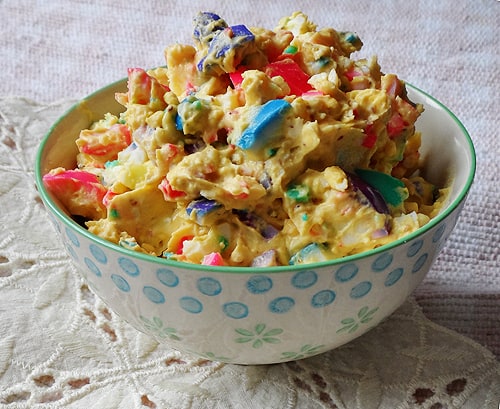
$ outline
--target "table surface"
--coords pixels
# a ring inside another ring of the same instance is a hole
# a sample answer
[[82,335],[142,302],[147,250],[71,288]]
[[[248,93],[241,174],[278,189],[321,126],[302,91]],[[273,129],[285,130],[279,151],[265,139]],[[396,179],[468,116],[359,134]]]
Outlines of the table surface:
[[[457,227],[427,277],[414,293],[414,299],[431,323],[464,336],[496,357],[500,358],[500,202],[498,146],[500,78],[499,28],[500,2],[495,0],[419,1],[359,0],[355,2],[301,1],[274,2],[240,0],[236,3],[193,0],[189,2],[159,0],[147,2],[65,0],[60,2],[26,1],[0,1],[0,73],[0,126],[3,145],[16,148],[26,132],[35,147],[54,119],[72,102],[115,80],[125,77],[129,67],[151,67],[164,64],[163,48],[175,42],[191,43],[192,17],[200,10],[215,11],[230,22],[273,28],[281,17],[301,9],[320,27],[328,26],[357,32],[364,44],[359,56],[377,55],[383,71],[392,72],[440,100],[463,122],[474,143],[477,156],[476,178]],[[56,403],[59,372],[52,368],[52,372],[36,375],[33,366],[18,359],[26,353],[16,336],[8,337],[4,326],[0,326],[0,383],[9,394],[0,395],[0,404],[34,404],[35,389],[43,386]],[[29,233],[26,225],[0,239],[0,291],[27,289],[26,284],[14,284],[13,277],[31,268],[14,263],[8,244]],[[318,379],[313,386],[294,374],[310,370],[305,365],[288,365],[288,378],[300,390],[321,392]],[[92,307],[87,310],[105,331],[107,318],[117,326],[124,325],[97,301],[92,301]],[[91,385],[82,376],[65,388],[72,391],[71,407],[78,407],[78,396],[90,396]],[[66,279],[74,274],[58,252],[57,263],[46,265],[47,281],[62,268],[66,268]],[[130,407],[158,407],[151,395],[137,393]],[[7,322],[11,313],[8,304],[20,300],[3,298],[0,308],[0,321]],[[421,401],[415,395],[412,402],[419,407],[438,401],[434,390],[433,397]],[[102,402],[100,407],[127,407],[123,393],[112,405]],[[188,362],[186,358],[169,351],[173,363]],[[81,290],[74,302],[81,306],[88,294]],[[2,173],[13,171],[4,158],[0,163]],[[0,198],[13,187],[3,180]],[[328,398],[339,407],[341,400],[330,393]],[[327,399],[318,400],[318,407],[328,407]],[[13,355],[2,353],[2,346],[8,345]],[[202,364],[190,365],[201,374]],[[141,338],[142,347],[148,349],[148,341]],[[491,393],[488,402],[492,403],[498,396]],[[20,168],[31,172],[29,162]],[[296,400],[295,405],[283,403],[283,407],[299,407]],[[50,288],[58,289],[54,279]],[[130,381],[130,389],[138,386]],[[15,361],[19,370],[12,370]],[[29,315],[29,307],[22,312]]]

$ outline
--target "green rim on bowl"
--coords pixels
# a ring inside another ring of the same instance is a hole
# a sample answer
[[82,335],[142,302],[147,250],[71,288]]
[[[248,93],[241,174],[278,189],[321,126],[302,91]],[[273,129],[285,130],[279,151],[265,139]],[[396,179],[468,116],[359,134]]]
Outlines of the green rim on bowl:
[[[37,188],[44,202],[58,217],[66,226],[76,230],[88,238],[112,250],[147,261],[153,260],[167,266],[175,266],[186,269],[201,271],[214,271],[228,273],[247,273],[251,267],[215,266],[200,265],[176,261],[132,251],[94,235],[71,219],[64,211],[59,208],[45,188],[42,179],[42,161],[49,138],[54,131],[67,115],[85,105],[86,101],[104,92],[122,88],[126,85],[126,79],[121,79],[91,94],[74,105],[59,118],[51,127],[41,143],[36,157],[35,168],[35,173]],[[442,221],[464,201],[470,189],[474,178],[476,166],[476,159],[474,147],[470,136],[465,127],[454,114],[444,105],[436,99],[413,85],[406,83],[409,90],[421,95],[430,103],[441,109],[454,121],[466,143],[470,157],[470,168],[463,186],[452,202],[448,203],[440,213],[419,229],[399,239],[374,249],[337,259],[319,262],[310,264],[311,268],[318,268],[322,266],[331,265],[357,260],[389,250],[424,234]],[[266,273],[275,273],[303,269],[304,265],[288,265],[284,266],[266,267]]]

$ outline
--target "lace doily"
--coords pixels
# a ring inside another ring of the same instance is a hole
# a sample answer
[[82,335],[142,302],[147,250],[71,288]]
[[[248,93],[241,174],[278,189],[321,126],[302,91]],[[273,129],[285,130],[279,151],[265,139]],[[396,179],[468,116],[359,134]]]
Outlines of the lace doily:
[[198,359],[178,352],[136,331],[110,311],[91,291],[76,273],[52,229],[37,193],[33,177],[34,156],[40,140],[51,124],[70,104],[39,105],[27,99],[0,99],[0,221],[2,228],[0,242],[0,407],[11,408],[316,408],[429,408],[471,408],[497,409],[500,401],[500,366],[493,354],[473,341],[426,319],[412,298],[387,320],[368,333],[343,347],[315,357],[290,363],[261,366],[238,366]]

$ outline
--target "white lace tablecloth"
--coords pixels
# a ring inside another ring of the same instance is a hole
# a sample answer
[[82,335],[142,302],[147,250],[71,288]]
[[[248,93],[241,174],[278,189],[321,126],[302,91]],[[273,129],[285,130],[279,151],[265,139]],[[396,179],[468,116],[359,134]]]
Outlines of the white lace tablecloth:
[[[308,408],[369,409],[373,408],[498,409],[500,401],[500,205],[498,128],[500,84],[499,32],[500,2],[495,0],[421,1],[294,1],[274,3],[246,0],[223,4],[210,0],[141,2],[71,0],[56,2],[27,0],[0,2],[0,193],[0,408],[182,408]],[[264,366],[237,366],[201,360],[180,353],[133,330],[97,299],[76,273],[52,229],[34,186],[33,171],[35,150],[51,123],[75,100],[112,81],[124,77],[129,66],[148,67],[163,64],[162,50],[168,43],[190,41],[191,18],[199,10],[214,10],[231,22],[273,27],[281,16],[303,9],[319,25],[357,31],[364,43],[363,56],[378,54],[383,70],[393,72],[441,100],[463,121],[475,144],[478,160],[477,176],[458,225],[429,274],[410,300],[379,327],[337,350],[296,362]]]

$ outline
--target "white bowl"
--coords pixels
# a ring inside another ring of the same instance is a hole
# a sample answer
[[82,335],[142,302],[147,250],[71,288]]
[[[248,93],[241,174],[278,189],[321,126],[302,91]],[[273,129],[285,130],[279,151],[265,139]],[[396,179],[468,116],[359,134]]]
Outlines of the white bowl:
[[413,86],[408,85],[409,98],[424,104],[425,110],[417,122],[417,129],[422,132],[422,152],[425,178],[440,186],[450,185],[450,195],[440,214],[419,230],[399,240],[371,251],[331,261],[313,264],[262,268],[222,267],[195,265],[158,258],[130,251],[93,235],[76,223],[61,208],[42,183],[42,176],[54,167],[74,168],[77,149],[74,143],[80,131],[108,112],[117,113],[124,109],[114,99],[114,93],[126,91],[126,80],[121,80],[100,90],[81,101],[64,114],[48,133],[40,146],[36,164],[36,180],[39,191],[53,223],[69,255],[91,288],[112,310],[136,328],[175,348],[209,359],[242,364],[268,364],[304,358],[338,347],[365,333],[397,309],[425,276],[455,225],[473,180],[475,169],[474,149],[468,133],[456,117],[438,101]]

